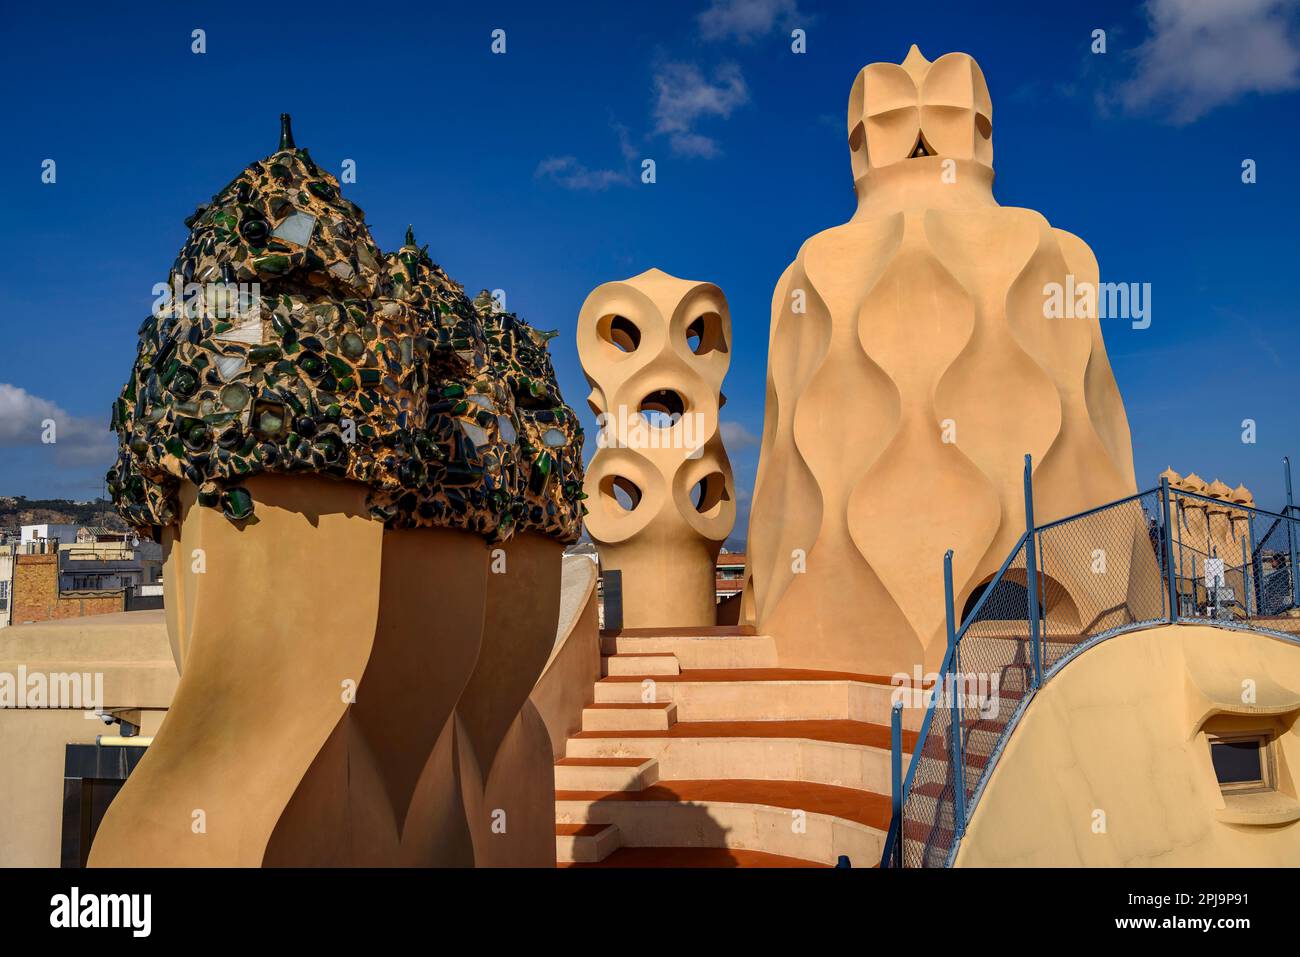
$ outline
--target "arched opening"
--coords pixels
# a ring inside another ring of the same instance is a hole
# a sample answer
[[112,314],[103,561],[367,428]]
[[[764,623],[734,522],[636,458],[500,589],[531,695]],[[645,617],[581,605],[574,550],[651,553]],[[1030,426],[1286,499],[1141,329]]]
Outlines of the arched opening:
[[721,472],[713,472],[706,476],[696,483],[691,492],[691,501],[697,512],[703,514],[707,514],[717,509],[722,502],[729,499],[724,476]]
[[629,319],[620,315],[609,315],[601,318],[597,324],[597,333],[600,338],[614,346],[622,352],[630,353],[638,349],[641,338],[641,333],[638,327]]
[[[1029,621],[1029,592],[1023,583],[1004,578],[992,587],[992,592],[979,610],[978,621]],[[966,622],[992,584],[991,582],[986,582],[974,588],[962,611],[960,623]],[[1045,609],[1040,602],[1039,613],[1040,621],[1044,619]]]
[[685,402],[677,392],[669,389],[660,389],[647,395],[640,404],[639,411],[646,422],[654,428],[668,428],[676,423],[685,410]]
[[640,488],[630,480],[622,476],[610,475],[601,479],[599,488],[602,499],[610,510],[616,513],[634,511],[640,503],[642,496]]
[[[978,620],[1028,621],[1028,594],[1025,568],[1009,568],[980,612]],[[1039,620],[1050,625],[1054,632],[1071,632],[1079,628],[1079,611],[1067,588],[1058,580],[1039,569],[1038,574],[1039,586]],[[962,623],[971,614],[991,582],[987,580],[974,588],[962,611]]]
[[704,355],[715,351],[726,352],[727,348],[722,331],[722,323],[720,315],[714,311],[697,316],[687,327],[686,333],[688,346],[695,355]]

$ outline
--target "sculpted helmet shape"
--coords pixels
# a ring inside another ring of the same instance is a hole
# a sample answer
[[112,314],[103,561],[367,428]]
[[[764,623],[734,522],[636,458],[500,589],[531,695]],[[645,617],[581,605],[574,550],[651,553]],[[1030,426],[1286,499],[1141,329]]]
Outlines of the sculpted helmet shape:
[[[993,195],[992,104],[982,72],[970,55],[951,52],[929,63],[914,46],[902,63],[873,63],[859,72],[850,93],[847,125],[858,207],[849,221],[809,237],[778,283],[772,306],[766,415],[748,544],[754,624],[774,639],[782,665],[882,674],[939,663],[946,641],[942,555],[952,549],[957,611],[994,575],[1024,529],[1022,473],[1025,453],[1033,457],[1037,517],[1050,521],[1135,491],[1129,429],[1097,319],[1049,319],[1044,289],[1097,282],[1098,263],[1087,245],[1034,210],[1000,206]],[[1080,616],[1091,616],[1087,578],[1061,571],[1059,594],[1072,596]],[[1124,527],[1108,550],[1138,557],[1145,530]],[[851,420],[851,434],[826,425]],[[845,625],[870,620],[869,630]]]
[[848,132],[856,180],[874,170],[927,155],[970,161],[992,168],[992,104],[983,73],[975,60],[965,53],[951,52],[930,63],[914,44],[902,64],[874,63],[860,71],[851,90],[848,112]]

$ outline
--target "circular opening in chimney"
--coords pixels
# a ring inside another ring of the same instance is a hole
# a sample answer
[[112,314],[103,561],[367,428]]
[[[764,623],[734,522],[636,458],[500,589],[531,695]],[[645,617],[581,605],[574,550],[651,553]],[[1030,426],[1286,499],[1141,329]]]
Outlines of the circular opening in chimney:
[[608,315],[601,318],[597,324],[597,333],[600,338],[609,343],[624,353],[630,353],[638,349],[641,338],[641,333],[638,327],[629,319],[620,315]]
[[639,412],[648,424],[657,428],[668,428],[674,425],[685,411],[685,402],[677,392],[669,389],[661,389],[648,394],[640,403]]
[[722,323],[720,315],[714,311],[699,316],[690,323],[686,331],[688,346],[695,355],[704,355],[716,351],[726,352],[726,345],[722,332]]
[[602,498],[613,511],[631,512],[635,510],[641,501],[642,495],[640,488],[630,480],[622,476],[612,475],[602,478],[599,488]]

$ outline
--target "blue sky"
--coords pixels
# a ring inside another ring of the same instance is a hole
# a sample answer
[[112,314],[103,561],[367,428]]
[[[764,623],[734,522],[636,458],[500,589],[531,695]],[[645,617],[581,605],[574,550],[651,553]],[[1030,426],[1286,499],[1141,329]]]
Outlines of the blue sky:
[[[730,300],[735,336],[725,419],[743,512],[753,483],[762,424],[770,298],[775,281],[806,237],[847,220],[854,206],[843,115],[851,82],[865,63],[901,59],[914,41],[929,58],[960,49],[980,61],[993,95],[996,195],[1002,204],[1032,207],[1092,245],[1106,280],[1152,283],[1152,327],[1104,322],[1106,340],[1130,417],[1140,486],[1167,466],[1250,486],[1265,506],[1281,502],[1281,455],[1300,457],[1296,357],[1300,130],[1300,11],[1295,0],[1158,0],[1146,3],[816,3],[811,0],[698,0],[647,4],[387,4],[234,5],[217,3],[41,6],[23,3],[6,12],[0,80],[7,122],[0,174],[5,226],[0,236],[0,495],[92,497],[110,457],[109,406],[133,362],[136,330],[186,233],[182,220],[249,162],[274,150],[280,111],[292,112],[297,140],[336,175],[345,159],[356,160],[357,182],[344,191],[364,209],[380,247],[396,248],[407,225],[466,289],[504,288],[509,309],[562,335],[551,345],[565,396],[585,414],[586,387],[572,342],[578,309],[594,286],[653,267],[719,284]],[[59,421],[59,443],[40,445],[39,420]],[[641,159],[657,161],[657,183],[639,182]],[[806,30],[807,53],[790,52],[791,29]],[[1258,183],[1242,184],[1241,162],[1256,160]],[[1107,53],[1090,53],[1093,30],[1106,30]],[[1257,421],[1257,443],[1242,443],[1242,419]],[[56,183],[41,183],[42,160],[56,160]],[[490,52],[495,28],[506,30],[506,54]],[[206,53],[191,53],[193,29],[206,31]]]

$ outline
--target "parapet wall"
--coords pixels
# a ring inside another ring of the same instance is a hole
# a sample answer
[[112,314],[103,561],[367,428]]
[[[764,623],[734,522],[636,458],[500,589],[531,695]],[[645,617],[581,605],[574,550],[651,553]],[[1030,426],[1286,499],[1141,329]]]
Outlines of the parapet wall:
[[[1283,639],[1207,626],[1167,625],[1114,637],[1081,654],[1040,690],[1010,738],[973,813],[956,860],[957,866],[1295,866],[1300,860],[1300,810],[1296,786],[1300,776],[1300,646]],[[1225,797],[1212,768],[1208,735],[1258,730],[1271,736],[1276,788],[1239,798]]]

